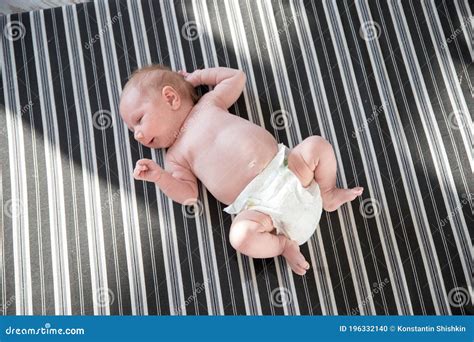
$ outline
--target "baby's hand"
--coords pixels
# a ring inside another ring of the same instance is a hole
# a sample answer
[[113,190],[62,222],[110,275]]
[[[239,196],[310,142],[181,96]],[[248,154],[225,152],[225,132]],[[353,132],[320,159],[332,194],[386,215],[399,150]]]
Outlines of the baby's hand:
[[189,73],[183,70],[179,70],[178,73],[179,74],[181,75],[185,78],[189,76]]
[[193,73],[189,73],[183,70],[179,70],[178,73],[184,77],[186,81],[192,84],[194,88],[200,85],[199,80],[195,77],[193,76],[194,72]]
[[136,164],[136,166],[133,175],[135,179],[140,180],[155,182],[159,180],[161,176],[165,171],[155,162],[149,159],[140,159]]

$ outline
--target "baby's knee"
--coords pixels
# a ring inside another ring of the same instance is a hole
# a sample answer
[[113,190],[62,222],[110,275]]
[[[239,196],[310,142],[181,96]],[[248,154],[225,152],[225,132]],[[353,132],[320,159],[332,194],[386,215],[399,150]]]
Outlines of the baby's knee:
[[335,161],[335,153],[332,145],[327,140],[320,136],[310,136],[303,141],[302,146],[301,153],[304,158],[314,171],[317,166],[321,160],[328,161]]
[[308,146],[310,150],[316,150],[320,153],[326,151],[331,151],[334,149],[333,148],[329,141],[328,141],[324,138],[320,136],[311,136],[306,138],[303,142],[304,144]]
[[232,247],[238,251],[242,252],[249,244],[252,240],[255,235],[259,232],[261,224],[257,223],[258,222],[242,219],[240,220],[234,220],[230,230],[229,236],[229,240]]

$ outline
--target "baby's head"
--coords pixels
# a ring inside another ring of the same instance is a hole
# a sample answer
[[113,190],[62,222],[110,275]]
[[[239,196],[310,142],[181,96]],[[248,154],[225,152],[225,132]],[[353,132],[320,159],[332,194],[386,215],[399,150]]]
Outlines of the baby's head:
[[151,148],[166,148],[172,145],[176,139],[183,123],[192,108],[197,101],[198,97],[194,87],[179,74],[162,65],[151,65],[137,70],[133,73],[123,89],[120,101],[120,114],[130,130],[134,133],[135,139],[144,145]]

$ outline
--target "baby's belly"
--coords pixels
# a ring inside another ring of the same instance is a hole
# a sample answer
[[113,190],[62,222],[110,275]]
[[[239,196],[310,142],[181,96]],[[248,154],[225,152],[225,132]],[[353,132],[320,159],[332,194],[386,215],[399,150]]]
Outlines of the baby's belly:
[[196,175],[206,187],[209,192],[218,200],[227,205],[231,204],[248,184],[264,169],[277,153],[278,149],[276,141],[271,140],[266,142],[261,141],[257,144],[250,145],[242,144],[220,151],[209,152],[206,156],[220,156],[217,158],[201,158],[199,162],[195,166],[194,171]]

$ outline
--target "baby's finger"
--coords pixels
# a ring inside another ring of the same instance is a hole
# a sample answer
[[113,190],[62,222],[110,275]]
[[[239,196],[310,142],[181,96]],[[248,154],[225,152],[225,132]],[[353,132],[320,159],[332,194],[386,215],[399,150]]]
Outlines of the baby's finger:
[[133,175],[134,178],[136,179],[140,179],[141,177],[140,178],[142,171],[138,169],[135,169]]
[[152,169],[155,163],[153,160],[149,159],[139,159],[141,160],[137,161],[136,167],[142,168],[145,167],[147,169]]
[[134,170],[134,172],[138,172],[145,171],[147,167],[144,165],[137,164]]

